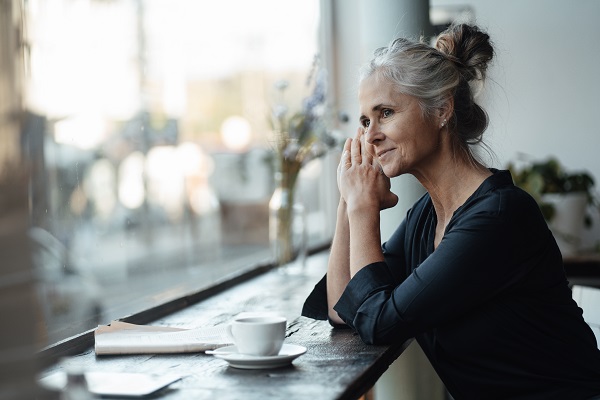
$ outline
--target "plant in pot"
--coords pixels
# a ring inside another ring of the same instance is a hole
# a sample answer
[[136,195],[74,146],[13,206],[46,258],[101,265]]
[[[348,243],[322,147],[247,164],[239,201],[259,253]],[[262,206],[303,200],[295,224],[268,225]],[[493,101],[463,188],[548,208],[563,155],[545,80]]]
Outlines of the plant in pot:
[[598,201],[594,190],[595,182],[593,177],[586,171],[567,172],[556,158],[551,157],[543,161],[530,162],[521,168],[517,168],[513,162],[507,166],[513,177],[514,183],[529,193],[537,202],[557,241],[563,255],[574,255],[579,251],[583,227],[591,227],[592,219],[588,211],[588,206],[598,207]]

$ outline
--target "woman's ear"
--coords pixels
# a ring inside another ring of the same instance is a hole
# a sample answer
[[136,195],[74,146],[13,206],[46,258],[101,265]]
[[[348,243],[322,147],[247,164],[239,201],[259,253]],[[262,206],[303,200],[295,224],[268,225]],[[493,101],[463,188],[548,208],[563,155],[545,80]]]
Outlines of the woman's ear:
[[440,127],[444,127],[448,125],[448,123],[451,119],[454,113],[454,100],[452,96],[448,96],[444,102],[444,104],[438,110],[438,124]]

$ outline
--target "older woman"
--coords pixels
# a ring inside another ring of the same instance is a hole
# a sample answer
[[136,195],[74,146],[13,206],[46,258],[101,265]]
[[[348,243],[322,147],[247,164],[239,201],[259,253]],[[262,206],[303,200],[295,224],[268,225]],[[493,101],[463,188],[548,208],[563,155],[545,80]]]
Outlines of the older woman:
[[[475,155],[471,145],[478,144],[487,125],[487,115],[474,101],[473,86],[482,84],[494,52],[488,35],[472,25],[455,25],[440,35],[434,47],[401,39],[378,51],[362,75],[359,91],[360,126],[356,136],[346,142],[338,170],[338,184],[341,196],[327,274],[306,302],[303,314],[315,318],[328,318],[334,325],[348,325],[368,344],[402,342],[414,336],[452,395],[458,399],[585,399],[600,395],[600,355],[594,335],[572,297],[563,269],[561,254],[533,198],[513,185],[509,172],[486,168]],[[380,210],[396,205],[397,198],[390,190],[390,177],[412,173],[428,192],[415,203],[390,239],[382,246],[380,238]]]

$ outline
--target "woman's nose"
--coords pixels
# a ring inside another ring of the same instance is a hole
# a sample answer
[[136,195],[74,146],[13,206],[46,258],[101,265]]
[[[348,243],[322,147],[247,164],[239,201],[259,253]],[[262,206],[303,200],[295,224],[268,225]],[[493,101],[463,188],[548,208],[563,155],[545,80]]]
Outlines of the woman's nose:
[[365,131],[365,141],[369,144],[375,144],[379,141],[383,140],[384,136],[382,132],[378,128],[377,124],[371,123],[367,129]]

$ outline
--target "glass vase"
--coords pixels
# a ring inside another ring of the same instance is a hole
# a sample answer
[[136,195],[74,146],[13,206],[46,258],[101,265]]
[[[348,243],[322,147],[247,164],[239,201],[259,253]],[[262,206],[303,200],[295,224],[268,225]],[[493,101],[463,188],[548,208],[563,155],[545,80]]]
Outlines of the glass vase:
[[304,207],[300,204],[296,202],[295,189],[295,177],[291,177],[284,173],[278,172],[275,177],[276,185],[275,189],[269,203],[269,237],[272,254],[277,265],[282,266],[291,263],[299,254],[304,258],[306,243],[306,237],[304,215]]

